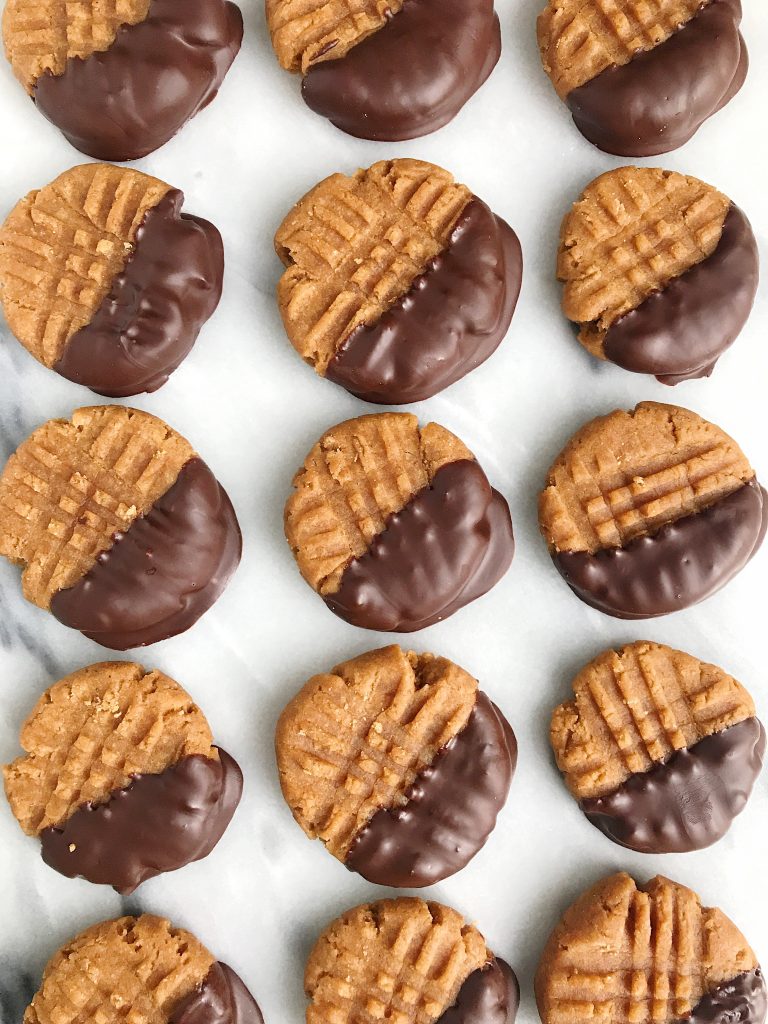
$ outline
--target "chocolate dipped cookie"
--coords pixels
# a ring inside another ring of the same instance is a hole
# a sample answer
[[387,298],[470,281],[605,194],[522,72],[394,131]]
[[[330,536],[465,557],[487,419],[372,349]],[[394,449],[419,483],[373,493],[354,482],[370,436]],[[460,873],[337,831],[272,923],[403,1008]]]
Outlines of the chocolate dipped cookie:
[[756,716],[754,702],[744,687],[721,669],[663,645],[642,641],[604,652],[579,672],[573,683],[574,698],[555,708],[549,734],[557,762],[569,789],[589,821],[613,841],[640,853],[684,852],[705,848],[720,840],[744,808],[762,768],[766,744],[765,730]]
[[419,160],[399,159],[380,162],[351,176],[334,174],[317,185],[295,205],[275,234],[275,249],[286,268],[277,287],[278,302],[286,333],[297,352],[319,374],[367,402],[403,405],[433,396],[485,361],[496,349],[508,331],[522,283],[522,251],[515,232],[483,202],[441,168]]
[[718,190],[690,176],[654,168],[624,167],[606,172],[589,184],[562,223],[556,275],[563,283],[563,311],[578,327],[578,339],[591,354],[631,371],[655,375],[660,382],[673,385],[681,381],[710,375],[718,359],[735,340],[751,312],[758,284],[759,262],[757,245],[749,222],[743,212]]
[[118,650],[147,645],[185,631],[218,599],[236,568],[241,555],[241,534],[230,499],[209,468],[187,441],[156,416],[120,406],[99,406],[76,410],[70,420],[51,420],[39,427],[11,456],[0,477],[0,554],[22,567],[23,592],[26,599],[103,646]]
[[81,1021],[121,1024],[127,1020],[151,1024],[265,1024],[257,1003],[241,979],[229,966],[220,962],[189,932],[175,927],[167,920],[146,913],[138,917],[124,917],[92,926],[68,942],[51,959],[45,969],[40,987],[24,1015],[23,1024],[77,1024]]
[[325,432],[308,455],[293,481],[293,491],[285,506],[285,534],[304,578],[334,613],[354,625],[379,631],[412,632],[442,620],[491,589],[510,567],[514,549],[511,519],[505,498],[493,488],[473,455],[455,435],[436,423],[420,428],[414,415],[403,413],[379,413],[343,422]]
[[675,406],[645,401],[629,412],[616,411],[587,423],[570,440],[549,471],[546,486],[539,499],[539,524],[556,567],[573,591],[588,604],[608,614],[625,619],[644,619],[680,610],[711,596],[745,567],[762,543],[768,522],[768,499],[744,453],[724,431],[691,411]]
[[305,991],[310,1002],[306,1016],[307,1024],[364,1024],[375,1019],[407,1024],[513,1024],[519,1004],[519,986],[509,965],[489,951],[481,934],[454,910],[438,903],[403,897],[354,907],[333,922],[320,937],[310,955],[305,972]]
[[274,50],[281,65],[287,70],[302,75],[301,95],[308,106],[350,135],[378,141],[400,141],[430,134],[450,121],[488,78],[501,54],[500,24],[492,0],[364,0],[353,5],[322,0],[310,9],[285,0],[266,0],[266,13]]
[[538,18],[538,40],[543,65],[561,99],[566,103],[581,134],[598,148],[620,156],[649,157],[674,150],[687,142],[705,121],[727,104],[743,86],[748,67],[747,50],[739,29],[742,15],[741,0],[659,0],[652,4],[629,0],[606,3],[601,0],[551,0]]
[[91,665],[55,683],[40,698],[22,728],[20,738],[25,754],[3,769],[6,797],[24,833],[39,838],[43,860],[61,874],[111,886],[127,895],[148,879],[206,857],[220,840],[239,803],[243,781],[239,766],[229,754],[215,746],[205,717],[186,692],[168,676],[126,661]]
[[364,654],[310,679],[281,715],[276,731],[276,754],[282,792],[296,820],[307,836],[321,839],[330,853],[372,883],[399,888],[421,888],[438,882],[460,871],[484,845],[507,798],[516,763],[517,745],[513,731],[503,715],[468,673],[443,657],[409,652],[393,646]]
[[10,329],[35,359],[64,377],[108,397],[121,397],[158,390],[189,353],[205,321],[212,315],[221,297],[224,262],[221,235],[212,223],[182,211],[184,193],[162,181],[131,169],[92,163],[71,168],[49,184],[20,200],[0,228],[0,300]]
[[42,114],[54,124],[75,148],[94,158],[119,162],[140,158],[161,147],[214,98],[243,41],[243,21],[239,8],[227,0],[124,0],[106,5],[90,0],[74,4],[61,0],[6,0],[2,24],[5,52],[15,75]]

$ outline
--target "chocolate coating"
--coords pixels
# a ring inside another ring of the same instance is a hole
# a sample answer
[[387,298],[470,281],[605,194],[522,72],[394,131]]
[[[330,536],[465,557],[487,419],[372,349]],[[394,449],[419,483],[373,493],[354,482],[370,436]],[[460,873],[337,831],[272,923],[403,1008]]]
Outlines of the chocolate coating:
[[487,966],[470,974],[461,987],[455,1003],[439,1017],[438,1024],[513,1024],[519,1005],[520,994],[518,981],[513,971],[506,962],[495,957]]
[[346,859],[346,866],[373,883],[398,888],[421,888],[438,882],[460,871],[483,846],[495,826],[497,817],[507,798],[516,763],[517,747],[513,732],[501,713],[483,692],[478,692],[475,706],[464,729],[437,753],[431,765],[422,771],[404,794],[406,802],[401,807],[379,809],[355,839]]
[[522,254],[519,241],[511,228],[476,197],[468,203],[455,224],[446,249],[432,260],[426,271],[415,279],[408,292],[384,313],[377,323],[355,327],[332,358],[326,370],[326,377],[365,401],[384,404],[405,404],[426,399],[454,383],[493,354],[507,332],[519,295],[522,276]]
[[666,761],[643,773],[634,773],[615,791],[603,797],[581,800],[581,806],[587,818],[609,838],[618,844],[638,852],[651,853],[685,852],[706,848],[719,840],[728,830],[734,818],[743,810],[762,767],[766,744],[765,730],[757,719],[750,718],[676,752]]
[[184,193],[173,189],[146,213],[137,231],[133,251],[123,270],[113,278],[109,291],[90,323],[73,334],[54,369],[66,378],[109,397],[121,397],[157,390],[188,355],[204,322],[213,314],[221,296],[224,264],[223,244],[217,228],[206,220],[181,213]]
[[238,975],[226,964],[216,961],[212,966],[202,985],[183,1000],[175,1007],[169,1017],[169,1024],[263,1024],[263,1017],[253,997]]
[[242,543],[237,519],[228,496],[203,460],[194,457],[183,466],[175,483],[144,516],[136,519],[125,533],[116,534],[113,546],[99,556],[94,566],[73,586],[53,595],[50,610],[57,619],[104,646],[118,650],[150,644],[185,631],[219,598],[239,563]]
[[758,967],[716,987],[712,992],[704,996],[684,1020],[686,1024],[763,1024],[768,1010],[768,999],[762,970]]
[[621,619],[640,619],[659,616],[691,606],[714,594],[746,565],[762,544],[768,522],[768,496],[754,479],[733,493],[698,513],[686,516],[664,526],[653,536],[638,537],[622,548],[603,549],[593,554],[586,552],[562,552],[553,554],[555,565],[576,595],[594,608]]
[[436,472],[430,486],[417,493],[403,509],[389,518],[386,526],[360,558],[353,559],[343,573],[338,591],[325,597],[326,604],[337,615],[356,626],[384,631],[412,632],[442,620],[492,588],[509,568],[515,550],[510,513],[505,499],[491,487],[481,467],[473,460],[461,460],[444,465]]
[[708,0],[697,14],[664,42],[650,50],[638,52],[628,64],[607,69],[588,82],[571,91],[566,100],[579,131],[599,149],[621,156],[654,156],[678,148],[689,140],[705,120],[722,108],[740,89],[746,76],[748,64],[747,51],[739,30],[742,12],[740,0]]
[[47,864],[67,877],[82,877],[93,883],[111,885],[122,894],[131,894],[143,881],[208,856],[220,840],[241,798],[243,779],[239,766],[225,751],[219,750],[219,761],[199,755],[185,757],[159,774],[137,774],[126,788],[113,792],[107,802],[98,805],[86,804],[77,809],[60,827],[49,827],[41,833],[42,857]]
[[309,107],[352,136],[379,141],[400,141],[427,135],[448,123],[492,73],[501,53],[500,25],[491,0],[408,0],[386,25],[354,47],[342,59],[324,61],[312,66],[302,82],[302,96]]
[[662,383],[675,384],[680,381],[710,375],[717,360],[738,336],[751,311],[758,285],[759,260],[756,242],[749,222],[741,210],[732,205],[725,218],[721,237],[713,253],[643,301],[638,307],[619,318],[608,330],[604,342],[604,354],[609,360],[626,369],[637,372],[655,374]]
[[241,45],[243,30],[242,14],[235,4],[218,0],[151,0],[147,19],[135,25],[121,27],[110,49],[95,53],[85,59],[73,58],[67,61],[63,75],[55,76],[48,71],[37,79],[33,97],[39,110],[59,128],[76,150],[106,161],[125,161],[139,158],[161,147],[214,98]]

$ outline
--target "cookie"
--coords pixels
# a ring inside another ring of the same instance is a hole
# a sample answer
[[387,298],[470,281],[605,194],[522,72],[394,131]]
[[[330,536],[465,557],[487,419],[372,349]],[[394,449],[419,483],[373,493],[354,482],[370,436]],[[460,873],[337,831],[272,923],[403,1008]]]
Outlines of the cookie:
[[112,398],[157,390],[188,355],[203,324],[215,310],[221,296],[224,260],[221,236],[212,223],[181,211],[184,194],[166,183],[139,172],[104,164],[85,164],[71,169],[18,202],[0,229],[0,298],[10,330],[37,360],[68,379]]
[[591,354],[631,371],[652,374],[665,385],[710,375],[719,357],[735,340],[751,312],[758,284],[759,257],[751,226],[743,212],[718,190],[692,177],[656,168],[623,167],[605,173],[589,184],[562,223],[557,266],[558,279],[564,283],[563,311],[579,327],[578,339]]
[[568,909],[550,937],[539,964],[535,982],[536,997],[542,1024],[573,1024],[591,1019],[606,1024],[670,1024],[684,1020],[689,1024],[736,1021],[742,1024],[763,1024],[766,1011],[766,985],[752,949],[732,922],[718,909],[703,907],[694,891],[660,876],[640,888],[627,874],[620,873],[602,879]]
[[543,65],[561,99],[566,103],[581,134],[600,149],[621,156],[646,157],[668,152],[685,144],[706,120],[726,105],[742,87],[748,70],[747,50],[739,30],[742,13],[740,0],[657,0],[651,5],[634,0],[616,0],[615,4],[598,0],[551,0],[538,18],[538,40]]
[[22,1024],[74,1024],[84,1020],[108,1024],[120,1024],[126,1020],[144,1024],[264,1024],[256,1002],[236,972],[216,959],[192,934],[159,917],[145,914],[138,917],[124,917],[95,925],[75,937],[56,953],[45,968],[41,985],[25,1013]]
[[570,440],[549,471],[545,488],[539,499],[539,524],[556,567],[574,592],[588,604],[608,614],[625,619],[640,619],[663,615],[693,605],[719,590],[748,563],[763,542],[768,518],[768,498],[742,451],[724,431],[688,410],[673,405],[645,402],[628,412],[618,410],[587,423]]
[[275,249],[286,268],[278,286],[278,302],[287,335],[300,356],[320,374],[364,400],[381,404],[405,404],[429,398],[462,377],[492,355],[508,331],[520,290],[523,258],[516,234],[489,207],[443,169],[416,159],[381,161],[351,176],[334,174],[313,188],[289,213],[275,235]]
[[417,654],[392,646],[364,654],[310,679],[282,713],[276,730],[276,754],[282,792],[297,822],[308,837],[321,839],[331,854],[371,882],[392,887],[418,888],[433,884],[460,871],[484,845],[507,798],[516,763],[517,747],[514,733],[503,715],[467,672],[446,659],[430,654]]
[[421,429],[412,414],[387,412],[350,419],[326,431],[308,455],[293,481],[294,489],[285,506],[285,533],[302,575],[333,612],[353,625],[382,631],[411,632],[440,621],[490,590],[508,570],[514,551],[511,517],[504,497],[493,489],[475,457],[457,437],[434,422]]
[[574,698],[557,707],[552,716],[550,737],[557,764],[586,817],[614,842],[638,852],[653,853],[685,852],[705,848],[720,840],[744,808],[762,767],[766,744],[765,730],[755,715],[754,701],[744,687],[721,669],[663,645],[642,641],[602,653],[579,672],[573,683]]
[[161,147],[214,98],[242,42],[243,24],[240,8],[226,0],[170,0],[123,0],[105,5],[89,0],[76,4],[62,0],[6,0],[2,28],[5,51],[14,73],[43,115],[54,124],[77,150],[95,158],[112,161],[135,160]]
[[99,406],[76,410],[70,420],[51,420],[39,427],[12,455],[0,477],[0,553],[21,567],[24,597],[103,646],[118,650],[150,644],[185,631],[219,598],[239,562],[242,536],[229,498],[210,470],[185,439],[158,418],[144,412],[117,406]]
[[375,1020],[386,1020],[398,1024],[481,1024],[513,1024],[519,1003],[519,987],[510,966],[489,951],[481,934],[452,908],[414,898],[397,898],[360,906],[346,912],[326,929],[311,952],[305,972],[305,991],[311,1003],[306,1014],[307,1024],[363,1024]]
[[5,791],[12,811],[26,834],[40,838],[43,860],[62,874],[112,886],[124,895],[133,892],[143,881],[208,856],[223,835],[240,800],[243,779],[238,765],[226,752],[214,746],[208,722],[186,692],[168,676],[129,662],[93,664],[60,680],[42,695],[22,728],[20,742],[26,753],[4,768]]
[[500,25],[491,0],[362,0],[352,5],[322,0],[310,7],[287,0],[266,0],[267,21],[276,55],[283,68],[303,75],[301,93],[306,104],[346,133],[361,138],[383,141],[399,141],[429,134],[449,123],[491,74],[501,53]]

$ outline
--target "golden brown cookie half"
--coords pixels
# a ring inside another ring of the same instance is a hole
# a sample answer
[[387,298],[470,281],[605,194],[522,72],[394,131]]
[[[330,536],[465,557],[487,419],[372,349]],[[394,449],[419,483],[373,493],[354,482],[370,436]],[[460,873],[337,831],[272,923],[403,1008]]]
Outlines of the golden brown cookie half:
[[287,268],[278,284],[278,302],[288,338],[302,357],[320,374],[365,400],[381,404],[404,404],[428,398],[461,378],[493,353],[507,332],[519,294],[522,275],[522,255],[519,242],[511,228],[445,170],[419,160],[401,159],[380,162],[351,176],[335,174],[315,186],[289,213],[275,235],[275,250]]
[[581,1024],[586,1020],[598,1020],[605,1024],[665,1024],[685,1020],[695,1024],[729,1020],[752,1024],[762,1024],[766,1010],[766,988],[756,957],[735,925],[718,909],[702,907],[697,895],[688,888],[659,876],[640,888],[627,874],[619,873],[605,878],[586,892],[568,909],[550,937],[539,964],[535,984],[537,1003],[543,1024]]
[[652,5],[636,0],[617,0],[608,5],[602,0],[551,0],[538,18],[538,39],[543,65],[561,99],[568,105],[577,128],[591,143],[608,152],[623,156],[652,156],[672,150],[686,143],[706,120],[728,103],[743,85],[748,66],[747,50],[739,31],[742,13],[740,0],[657,0]]
[[715,593],[745,566],[761,545],[768,521],[766,496],[743,452],[724,431],[690,411],[676,406],[646,402],[629,412],[616,411],[589,422],[573,436],[550,469],[539,503],[539,524],[556,566],[576,595],[593,607],[620,618],[639,619],[666,614],[692,605]]
[[363,1024],[375,1020],[390,1020],[399,1024],[460,1024],[465,1021],[492,1020],[496,1024],[513,1024],[519,1001],[519,989],[512,969],[488,950],[481,934],[454,910],[440,904],[413,898],[402,898],[363,905],[346,912],[326,929],[310,954],[305,974],[305,991],[311,1003],[307,1010],[307,1024]]
[[192,934],[159,917],[145,914],[139,917],[125,917],[97,924],[78,935],[56,953],[45,968],[40,988],[24,1014],[24,1024],[72,1024],[82,1021],[116,1024],[128,1020],[151,1024],[263,1024],[263,1018],[253,997],[235,971],[217,960]]
[[21,730],[20,743],[26,753],[3,769],[6,795],[14,815],[26,834],[40,838],[43,860],[62,874],[112,886],[124,894],[132,892],[145,880],[207,856],[222,837],[240,800],[243,777],[234,759],[214,745],[207,721],[187,693],[169,677],[127,661],[92,665],[63,678],[42,695]]
[[579,328],[578,339],[594,355],[632,371],[653,374],[666,385],[711,374],[719,357],[736,339],[751,311],[758,284],[759,262],[756,242],[748,219],[724,194],[695,178],[655,168],[622,167],[599,176],[587,186],[562,223],[557,269],[558,278],[564,283],[563,311]]
[[276,751],[282,792],[298,824],[310,838],[320,838],[335,857],[373,883],[396,887],[425,887],[460,871],[484,845],[507,798],[516,763],[517,744],[509,723],[469,674],[445,658],[411,652],[392,646],[364,654],[311,679],[283,711],[277,726]]
[[266,14],[273,45],[280,64],[290,71],[303,73],[302,96],[309,107],[352,136],[393,142],[429,134],[449,122],[488,78],[501,53],[500,25],[492,0],[419,0],[418,4],[399,0],[358,0],[353,4],[321,0],[309,7],[290,0],[266,0]]
[[121,650],[152,643],[187,630],[219,597],[240,561],[241,543],[239,525],[227,494],[189,443],[160,419],[144,412],[117,406],[98,406],[76,410],[70,420],[51,420],[39,427],[12,455],[0,477],[0,553],[22,567],[23,594],[29,601],[50,612],[60,621],[107,647]]
[[385,631],[411,632],[443,619],[492,588],[509,568],[515,547],[507,502],[492,486],[472,454],[460,440],[442,426],[432,423],[421,429],[415,416],[403,413],[382,413],[348,420],[328,430],[313,447],[293,481],[294,489],[285,506],[285,533],[302,575],[335,614],[360,627]]
[[755,715],[754,701],[744,687],[721,669],[663,645],[641,641],[616,650],[605,651],[581,670],[573,682],[574,698],[557,707],[552,716],[550,736],[557,762],[567,785],[589,820],[615,842],[639,852],[664,853],[702,849],[719,840],[744,808],[762,767],[766,744],[765,730]]
[[201,327],[214,311],[221,296],[224,261],[221,236],[212,223],[182,212],[183,192],[137,171],[103,164],[85,164],[70,169],[41,189],[31,192],[16,205],[0,229],[0,298],[10,329],[35,359],[67,378],[113,398],[158,389],[191,351]]
[[215,96],[242,43],[243,23],[239,8],[226,0],[185,0],[182,6],[174,0],[120,0],[106,5],[89,1],[72,5],[66,0],[6,0],[2,23],[4,49],[14,73],[44,116],[60,129],[72,146],[97,159],[124,161],[144,156],[163,145]]

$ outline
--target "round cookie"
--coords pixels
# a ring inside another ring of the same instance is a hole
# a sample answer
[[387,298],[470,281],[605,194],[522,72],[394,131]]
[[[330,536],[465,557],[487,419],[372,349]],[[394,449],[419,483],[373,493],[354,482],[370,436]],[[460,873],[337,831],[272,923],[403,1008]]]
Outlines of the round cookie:
[[483,84],[495,66],[501,53],[500,25],[492,0],[363,0],[352,7],[322,0],[310,9],[285,0],[266,0],[267,19],[275,53],[284,69],[302,74],[302,98],[312,110],[329,119],[336,127],[353,136],[380,141],[399,141],[429,134],[447,124]]
[[638,852],[655,853],[685,852],[704,848],[720,840],[744,808],[763,765],[766,742],[765,730],[755,715],[754,701],[744,687],[721,669],[663,645],[639,641],[615,651],[605,651],[579,672],[573,683],[574,698],[557,707],[552,716],[550,737],[556,760],[568,787],[588,819],[614,842]]
[[127,1020],[151,1024],[264,1024],[258,1005],[238,975],[229,967],[216,959],[192,934],[159,917],[145,914],[138,917],[124,917],[94,925],[67,943],[47,964],[40,987],[25,1013],[22,1024],[66,1024],[83,1019],[101,1024],[120,1024]]
[[556,567],[577,596],[600,611],[623,619],[640,619],[663,615],[693,605],[719,590],[748,563],[762,543],[768,521],[768,499],[745,455],[724,431],[690,411],[676,406],[647,402],[628,412],[618,410],[589,422],[573,436],[550,469],[539,503],[539,524]]
[[106,647],[119,650],[150,644],[185,631],[219,598],[239,563],[242,536],[228,495],[189,443],[160,419],[144,412],[120,406],[98,406],[76,410],[70,420],[50,420],[37,429],[11,456],[0,477],[0,554],[22,567],[23,594],[27,600],[52,613],[58,620]]
[[751,312],[758,284],[759,256],[752,229],[744,213],[719,191],[693,177],[655,168],[624,167],[606,172],[590,183],[562,222],[556,276],[564,283],[563,311],[579,327],[578,339],[591,354],[631,371],[652,374],[665,385],[710,375],[719,357],[735,340]]
[[568,909],[550,937],[539,964],[535,981],[536,997],[542,1024],[597,1020],[604,1024],[701,1024],[730,1021],[745,1024],[763,1024],[766,1011],[766,984],[753,952],[734,924],[718,909],[702,907],[696,893],[659,875],[642,888],[623,872],[602,879]]
[[326,431],[308,455],[293,481],[294,489],[285,506],[285,534],[303,576],[334,613],[354,625],[382,631],[411,632],[440,621],[490,590],[508,570],[515,549],[510,515],[506,500],[493,488],[471,452],[456,436],[434,422],[421,429],[413,414],[387,412],[348,420]]
[[147,879],[206,857],[220,840],[240,800],[243,779],[238,764],[224,751],[214,746],[208,722],[186,692],[169,677],[127,661],[92,665],[63,678],[42,695],[21,730],[20,742],[26,753],[3,769],[6,795],[15,817],[27,835],[39,837],[44,861],[64,875],[111,886],[124,895],[132,892]]
[[747,50],[739,30],[742,15],[741,0],[657,0],[651,5],[632,0],[620,0],[607,6],[599,0],[551,0],[538,18],[538,40],[543,65],[561,99],[566,103],[581,134],[600,149],[621,156],[648,157],[668,152],[685,144],[705,121],[727,104],[743,86],[748,67]]
[[282,792],[297,822],[310,839],[320,838],[330,853],[371,882],[398,888],[419,888],[438,882],[462,869],[484,845],[507,798],[516,763],[517,743],[507,720],[468,673],[446,659],[430,654],[420,655],[392,646],[364,654],[310,679],[282,713],[276,729],[276,754]]
[[329,926],[319,938],[310,955],[305,972],[305,991],[311,1004],[306,1011],[307,1024],[365,1024],[373,1020],[396,1021],[400,1024],[513,1024],[519,1003],[519,986],[511,967],[488,950],[482,935],[452,908],[415,898],[398,898],[359,906],[346,912]]
[[74,5],[63,0],[6,0],[2,24],[5,51],[14,73],[43,115],[54,124],[77,150],[95,158],[113,161],[135,160],[160,148],[214,98],[242,42],[243,24],[240,8],[227,0],[126,0],[106,5],[89,0]]
[[380,162],[351,176],[334,174],[313,188],[289,213],[275,235],[275,249],[286,268],[277,288],[278,302],[287,335],[299,354],[316,372],[364,400],[380,404],[406,404],[430,397],[461,378],[492,355],[508,331],[521,287],[522,253],[516,234],[487,205],[440,167],[410,158]]
[[18,202],[0,229],[0,301],[12,332],[37,360],[68,379],[109,397],[122,397],[157,390],[188,355],[203,324],[215,310],[221,296],[224,262],[221,234],[210,222],[182,212],[183,192],[138,171],[102,164],[85,164],[73,168]]

